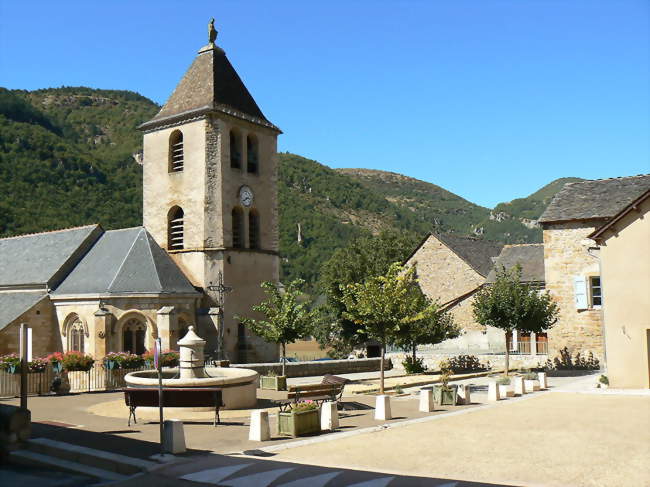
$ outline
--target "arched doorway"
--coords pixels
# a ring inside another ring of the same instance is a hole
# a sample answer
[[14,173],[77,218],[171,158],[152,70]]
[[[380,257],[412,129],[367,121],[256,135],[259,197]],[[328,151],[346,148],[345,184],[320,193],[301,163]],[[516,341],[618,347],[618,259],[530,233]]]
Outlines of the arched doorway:
[[146,323],[142,320],[138,318],[130,318],[124,325],[122,329],[122,339],[123,351],[140,355],[146,352],[145,342],[146,332]]

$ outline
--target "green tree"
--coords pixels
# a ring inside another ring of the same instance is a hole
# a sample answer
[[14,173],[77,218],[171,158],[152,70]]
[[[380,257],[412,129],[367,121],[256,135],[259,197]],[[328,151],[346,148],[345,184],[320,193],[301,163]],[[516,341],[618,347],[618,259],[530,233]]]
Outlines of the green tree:
[[437,311],[436,306],[422,299],[422,294],[415,279],[415,268],[411,267],[405,271],[400,264],[396,263],[391,265],[385,275],[371,277],[360,283],[354,283],[341,286],[342,298],[345,308],[343,314],[344,318],[355,324],[359,334],[381,342],[380,393],[384,393],[384,361],[386,344],[397,341],[402,328],[414,323],[430,319]]
[[460,330],[450,313],[440,308],[439,303],[433,301],[420,291],[420,296],[416,305],[419,309],[428,309],[428,312],[420,319],[402,327],[395,341],[395,345],[405,351],[411,352],[412,356],[412,363],[416,364],[418,345],[433,345],[449,339],[457,338],[460,334]]
[[385,231],[375,237],[360,237],[346,247],[336,250],[330,259],[322,266],[319,286],[321,291],[328,298],[324,313],[326,321],[315,333],[315,337],[321,345],[331,347],[340,355],[346,355],[353,347],[366,341],[367,337],[363,333],[359,333],[359,327],[351,320],[345,317],[346,306],[343,297],[345,287],[349,284],[360,283],[369,278],[384,275],[392,263],[404,261],[416,246],[417,242],[414,236],[393,231]]
[[[497,275],[495,283],[484,287],[476,294],[473,303],[473,314],[477,322],[485,326],[497,327],[505,331],[507,336],[514,330],[539,333],[550,328],[556,323],[558,314],[558,307],[551,297],[548,292],[539,292],[527,284],[521,282],[521,267],[517,265],[509,271],[504,267],[497,271]],[[505,372],[508,376],[509,368],[509,351],[506,345],[505,358]]]
[[303,295],[301,289],[304,284],[304,280],[296,279],[284,289],[279,283],[269,282],[263,282],[261,286],[268,298],[259,304],[252,307],[253,311],[261,313],[267,318],[260,320],[242,317],[236,317],[257,335],[272,343],[277,343],[281,344],[282,364],[282,375],[286,375],[286,345],[310,335],[316,315],[315,311],[311,310],[307,302],[302,299]]

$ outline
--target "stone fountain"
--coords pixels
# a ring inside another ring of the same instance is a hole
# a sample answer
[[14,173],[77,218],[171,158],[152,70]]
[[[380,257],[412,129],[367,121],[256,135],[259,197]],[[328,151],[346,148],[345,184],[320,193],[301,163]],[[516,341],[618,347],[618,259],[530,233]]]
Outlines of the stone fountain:
[[[258,381],[258,373],[250,369],[222,367],[204,367],[204,353],[205,341],[195,333],[194,327],[190,326],[186,335],[178,342],[180,354],[179,367],[175,368],[163,369],[162,374],[163,388],[190,388],[217,387],[222,389],[222,397],[226,409],[240,409],[256,407],[256,389]],[[154,370],[131,372],[124,377],[128,387],[158,387],[158,372]],[[203,408],[174,408],[177,409],[191,409],[195,411],[201,410]],[[205,407],[206,412],[213,409],[209,407]]]

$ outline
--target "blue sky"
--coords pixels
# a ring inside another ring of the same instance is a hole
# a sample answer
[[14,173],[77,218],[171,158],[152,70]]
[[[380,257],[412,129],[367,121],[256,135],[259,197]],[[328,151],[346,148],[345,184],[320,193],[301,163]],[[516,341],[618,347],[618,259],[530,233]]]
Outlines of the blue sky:
[[0,86],[25,89],[76,85],[136,91],[163,104],[205,41],[208,18],[214,15],[221,45],[267,117],[283,129],[278,148],[309,157],[333,167],[364,167],[403,173],[441,186],[485,207],[527,195],[557,177],[605,178],[650,172],[649,7],[647,0],[560,0],[337,1],[135,1],[0,1]]

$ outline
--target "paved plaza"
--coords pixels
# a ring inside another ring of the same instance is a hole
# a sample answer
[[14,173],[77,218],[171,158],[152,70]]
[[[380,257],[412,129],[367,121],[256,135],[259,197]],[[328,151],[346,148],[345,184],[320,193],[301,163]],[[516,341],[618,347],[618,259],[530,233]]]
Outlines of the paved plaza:
[[[596,375],[580,378],[550,378],[551,390],[493,403],[487,403],[486,378],[473,378],[462,381],[473,384],[472,406],[439,407],[432,413],[419,413],[416,393],[419,387],[404,388],[405,395],[392,398],[394,420],[388,422],[373,420],[374,395],[345,393],[346,410],[341,412],[341,428],[335,433],[296,439],[275,436],[268,442],[248,441],[249,411],[223,411],[221,426],[212,427],[210,413],[200,413],[192,419],[183,419],[188,453],[176,457],[174,463],[160,466],[153,471],[118,484],[122,486],[209,485],[327,486],[343,485],[376,486],[425,485],[455,487],[475,485],[584,486],[650,485],[650,395],[645,391],[622,393],[592,389]],[[154,418],[140,413],[138,424],[127,427],[127,411],[120,393],[98,393],[53,397],[31,397],[30,402],[34,423],[34,437],[40,436],[145,459],[158,452],[158,425]],[[272,435],[275,430],[274,408],[269,407]],[[69,484],[59,483],[50,485],[84,485],[71,478]]]

